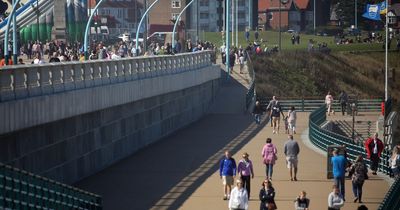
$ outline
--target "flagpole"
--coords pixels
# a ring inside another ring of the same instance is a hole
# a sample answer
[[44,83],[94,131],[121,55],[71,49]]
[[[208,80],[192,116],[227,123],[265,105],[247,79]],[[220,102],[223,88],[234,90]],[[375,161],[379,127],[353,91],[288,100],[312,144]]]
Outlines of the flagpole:
[[389,32],[388,27],[388,0],[386,0],[385,3],[386,4],[385,9],[386,7],[385,22],[386,33],[385,42],[385,103],[388,99],[388,30]]

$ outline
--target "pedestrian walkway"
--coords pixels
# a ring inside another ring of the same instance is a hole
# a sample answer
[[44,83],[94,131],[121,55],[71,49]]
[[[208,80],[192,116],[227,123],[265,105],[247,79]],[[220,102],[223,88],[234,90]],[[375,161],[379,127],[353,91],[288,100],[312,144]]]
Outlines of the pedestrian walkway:
[[[160,210],[165,209],[202,210],[207,209],[211,210],[228,209],[228,202],[222,200],[223,189],[218,170],[219,162],[223,156],[225,150],[230,150],[238,163],[243,152],[248,152],[253,163],[256,175],[251,184],[252,189],[249,210],[259,209],[259,202],[258,195],[261,184],[265,176],[265,168],[262,163],[261,150],[267,137],[271,137],[273,142],[278,147],[278,161],[274,168],[273,183],[276,190],[276,200],[278,209],[287,210],[294,209],[293,201],[301,190],[305,190],[311,200],[311,209],[319,210],[327,209],[327,197],[330,192],[333,181],[326,179],[326,157],[306,146],[303,141],[307,143],[308,113],[298,113],[297,129],[298,133],[294,137],[300,144],[300,148],[298,182],[291,182],[283,154],[283,146],[287,136],[282,129],[280,134],[272,134],[272,130],[264,117],[262,124],[258,126],[254,123],[251,115],[244,112],[244,106],[247,81],[246,74],[238,74],[236,68],[230,80],[222,79],[222,86],[215,103],[211,106],[209,114],[186,128],[142,150],[97,174],[87,178],[75,185],[103,196],[105,210],[141,210],[149,209]],[[365,184],[363,199],[370,209],[376,209],[389,188],[388,184],[380,176],[372,176]],[[357,204],[352,203],[351,182],[347,180],[346,185],[347,201],[343,210],[356,209]]]

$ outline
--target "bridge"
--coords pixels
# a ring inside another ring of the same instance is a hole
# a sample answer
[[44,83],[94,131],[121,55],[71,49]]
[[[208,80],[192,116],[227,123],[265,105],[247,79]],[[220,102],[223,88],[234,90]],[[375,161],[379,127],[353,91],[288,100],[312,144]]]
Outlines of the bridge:
[[[174,56],[142,57],[110,61],[91,61],[83,63],[73,63],[11,66],[0,72],[0,112],[3,119],[0,124],[0,162],[78,187],[101,196],[104,209],[226,209],[228,205],[222,198],[222,186],[218,171],[218,164],[225,150],[230,150],[238,162],[243,152],[248,152],[255,168],[255,177],[252,181],[250,209],[259,208],[258,192],[265,175],[260,153],[267,137],[271,137],[278,148],[278,161],[274,169],[273,183],[277,193],[276,199],[279,209],[293,209],[293,199],[304,189],[311,200],[311,209],[325,209],[327,197],[333,182],[326,179],[327,161],[323,151],[310,142],[309,127],[310,112],[301,112],[298,116],[298,132],[295,136],[301,147],[298,182],[291,182],[284,162],[283,145],[287,138],[287,134],[273,134],[265,115],[260,126],[254,123],[252,117],[246,110],[246,97],[251,81],[250,73],[240,74],[236,68],[228,81],[219,66],[212,63],[212,52],[207,51]],[[377,209],[391,186],[385,173],[373,176],[364,184],[364,202],[371,209]],[[344,209],[356,209],[358,204],[352,203],[351,182],[346,180],[346,203]],[[368,120],[377,121],[378,112],[360,113]]]

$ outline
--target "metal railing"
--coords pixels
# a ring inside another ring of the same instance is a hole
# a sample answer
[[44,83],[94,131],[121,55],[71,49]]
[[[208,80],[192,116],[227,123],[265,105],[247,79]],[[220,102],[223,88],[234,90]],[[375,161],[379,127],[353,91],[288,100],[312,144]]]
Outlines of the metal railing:
[[[349,160],[354,161],[358,155],[362,155],[365,159],[367,165],[370,165],[370,161],[366,158],[366,154],[363,143],[362,141],[356,142],[350,137],[340,135],[331,131],[324,129],[320,126],[326,121],[326,110],[325,106],[321,106],[310,114],[309,121],[309,138],[312,143],[319,148],[327,152],[328,145],[341,145],[346,146],[347,155]],[[381,156],[381,160],[379,164],[379,167],[382,172],[388,175],[392,172],[389,165],[389,159],[391,155],[390,149],[386,146]]]
[[[290,99],[280,98],[279,100],[281,104],[283,110],[289,110],[291,106],[294,106],[297,111],[300,112],[311,112],[319,108],[320,107],[325,105],[325,101],[322,99]],[[356,103],[357,111],[360,112],[376,112],[381,110],[381,104],[382,100],[380,99],[359,99]],[[337,112],[341,111],[341,107],[339,101],[335,100],[334,100],[332,107],[335,112]],[[270,100],[263,99],[259,99],[262,105],[264,106],[268,105],[269,101]],[[347,108],[350,108],[350,105],[348,104]]]
[[54,181],[7,165],[0,163],[0,209],[64,209],[68,210],[77,209],[100,210],[102,209],[102,198],[99,196],[92,193],[81,190],[77,188]]
[[200,51],[202,52],[184,53],[172,56],[159,56],[139,57],[114,60],[99,60],[82,62],[52,63],[46,64],[8,66],[0,70],[0,102],[14,100],[29,97],[52,94],[72,90],[112,84],[144,79],[181,73],[195,70],[213,65],[211,58],[214,51]]
[[390,97],[385,101],[384,110],[385,114],[384,112],[385,119],[388,117],[392,110],[392,98]]
[[390,188],[386,195],[385,196],[382,202],[378,208],[378,210],[396,210],[400,209],[400,201],[399,197],[400,193],[400,178],[397,178]]
[[250,83],[248,90],[246,94],[246,110],[248,110],[255,99],[256,98],[255,83],[255,73],[250,55],[247,51],[246,53],[247,59],[247,67],[249,74],[251,80]]

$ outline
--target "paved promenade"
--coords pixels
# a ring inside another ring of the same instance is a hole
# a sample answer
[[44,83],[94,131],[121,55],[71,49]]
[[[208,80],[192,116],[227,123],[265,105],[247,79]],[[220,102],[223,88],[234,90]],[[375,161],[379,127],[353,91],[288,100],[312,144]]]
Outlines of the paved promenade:
[[[298,182],[291,182],[283,154],[283,146],[288,137],[283,130],[278,134],[272,134],[272,129],[266,121],[264,115],[263,123],[258,127],[253,121],[251,115],[244,113],[244,105],[246,89],[246,74],[237,74],[235,69],[234,78],[223,82],[217,101],[211,106],[209,114],[186,128],[144,149],[99,173],[87,178],[75,185],[103,196],[105,210],[139,210],[152,209],[156,210],[165,209],[202,210],[206,209],[211,210],[228,209],[228,202],[222,200],[223,190],[218,170],[219,164],[225,150],[230,150],[238,163],[243,152],[248,152],[255,168],[255,176],[251,184],[252,189],[249,210],[259,209],[259,202],[258,195],[261,184],[265,176],[265,167],[262,163],[261,150],[267,137],[271,137],[273,143],[278,147],[278,160],[274,168],[273,182],[276,192],[276,200],[278,209],[285,210],[295,209],[293,201],[301,190],[305,190],[311,200],[310,209],[319,210],[327,209],[327,197],[330,192],[333,181],[326,179],[326,156],[315,151],[308,141],[308,113],[298,113],[297,134],[293,137],[300,143],[300,148]],[[381,176],[374,176],[370,174],[370,179],[365,182],[363,200],[370,210],[376,210],[390,186]],[[352,202],[351,180],[346,180],[346,196],[347,200],[343,210],[355,210],[358,205]]]

